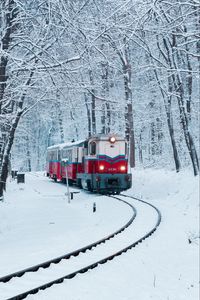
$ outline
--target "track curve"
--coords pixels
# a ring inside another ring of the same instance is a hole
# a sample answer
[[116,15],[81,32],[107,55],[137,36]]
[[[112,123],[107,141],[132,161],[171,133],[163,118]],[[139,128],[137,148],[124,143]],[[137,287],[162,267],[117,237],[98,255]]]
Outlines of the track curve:
[[[103,264],[109,261],[125,252],[134,247],[143,241],[154,233],[160,224],[161,220],[161,214],[159,210],[155,206],[150,203],[145,201],[138,198],[122,194],[124,195],[120,195],[120,196],[136,200],[144,204],[149,206],[154,209],[157,215],[157,220],[155,226],[144,235],[140,238],[118,251],[95,262],[73,272],[54,280],[30,290],[13,297],[6,299],[9,300],[17,300],[26,298],[29,294],[36,294],[38,291],[46,289],[50,287],[55,284],[62,283],[66,279],[70,279],[74,277],[78,274],[84,273],[96,267],[100,264]],[[102,239],[97,242],[80,249],[68,254],[55,259],[33,267],[36,272],[41,265],[45,266],[46,268],[53,262],[57,263],[63,259],[69,258],[73,256],[79,255],[80,252],[84,253],[86,250],[90,250],[100,244],[105,242],[126,229],[132,223],[136,216],[136,211],[134,207],[128,202],[118,197],[112,196],[111,197],[123,202],[130,206],[134,212],[132,218],[121,228],[119,230],[103,239]],[[1,277],[0,279],[3,283],[9,280],[15,276],[22,276],[25,272],[31,272],[32,267],[3,277],[3,282]]]
[[[118,200],[129,206],[132,210],[132,215],[130,219],[124,225],[114,232],[106,236],[101,239],[83,247],[71,252],[44,262],[30,267],[13,273],[7,275],[2,277],[0,277],[0,283],[6,283],[10,281],[12,279],[16,277],[21,277],[27,273],[30,272],[36,272],[41,268],[45,269],[49,267],[52,264],[57,264],[62,260],[66,260],[79,255],[80,253],[84,253],[88,250],[90,250],[95,247],[113,238],[117,235],[124,231],[125,229],[131,225],[135,218],[137,214],[137,212],[133,205],[123,200],[119,199]],[[15,297],[13,298],[9,298],[12,299],[24,299],[22,298]]]

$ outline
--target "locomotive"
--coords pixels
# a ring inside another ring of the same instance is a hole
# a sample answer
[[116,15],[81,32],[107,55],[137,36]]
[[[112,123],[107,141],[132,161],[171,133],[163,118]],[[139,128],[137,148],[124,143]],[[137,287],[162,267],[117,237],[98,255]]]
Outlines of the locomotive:
[[107,194],[118,194],[122,191],[129,189],[132,184],[132,177],[130,173],[128,173],[128,141],[122,137],[114,135],[97,135],[87,138],[89,139],[74,142],[55,145],[47,148],[47,176],[48,176],[56,181],[58,180],[64,182],[68,179],[69,185],[75,184],[80,187],[87,190]]

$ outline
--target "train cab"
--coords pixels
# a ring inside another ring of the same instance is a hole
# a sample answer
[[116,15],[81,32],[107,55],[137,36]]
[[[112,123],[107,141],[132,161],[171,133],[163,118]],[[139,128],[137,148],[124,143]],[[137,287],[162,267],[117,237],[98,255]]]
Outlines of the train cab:
[[101,135],[97,136],[93,136],[87,140],[87,144],[84,150],[85,152],[83,164],[84,174],[78,174],[77,177],[81,179],[81,183],[84,189],[88,189],[93,191],[104,192],[115,192],[117,193],[130,187],[131,183],[131,174],[128,174],[128,150],[127,141],[123,137],[117,136],[106,136]]

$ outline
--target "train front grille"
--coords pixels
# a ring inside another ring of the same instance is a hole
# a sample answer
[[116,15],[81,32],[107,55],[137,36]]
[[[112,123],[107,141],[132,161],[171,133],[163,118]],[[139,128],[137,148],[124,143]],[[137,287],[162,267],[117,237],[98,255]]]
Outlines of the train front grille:
[[108,185],[111,186],[118,186],[119,185],[119,181],[118,178],[109,178],[107,181]]

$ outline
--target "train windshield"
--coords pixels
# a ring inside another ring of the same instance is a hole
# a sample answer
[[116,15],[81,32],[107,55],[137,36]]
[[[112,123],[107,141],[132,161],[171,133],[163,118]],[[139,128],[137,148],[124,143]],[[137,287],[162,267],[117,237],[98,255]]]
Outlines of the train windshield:
[[100,144],[100,154],[103,153],[108,156],[113,157],[115,157],[119,155],[125,155],[125,150],[126,152],[125,146],[125,142],[123,141],[118,141],[114,143],[111,143],[106,141],[101,143]]

